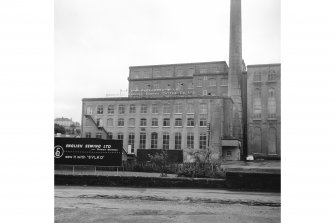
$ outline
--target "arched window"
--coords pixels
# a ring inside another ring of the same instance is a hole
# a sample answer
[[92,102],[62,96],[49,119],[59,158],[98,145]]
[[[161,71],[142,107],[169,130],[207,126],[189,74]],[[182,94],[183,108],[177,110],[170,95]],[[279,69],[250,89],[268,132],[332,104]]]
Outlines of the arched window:
[[118,126],[124,126],[124,119],[123,118],[119,118],[118,121]]
[[199,149],[206,149],[206,145],[207,139],[206,140],[207,136],[206,138],[206,133],[201,133],[199,137]]
[[275,90],[274,88],[270,88],[268,92],[268,114],[269,118],[276,118],[276,103],[275,94]]
[[256,153],[261,153],[261,129],[260,127],[256,127],[254,128],[253,141],[253,152]]
[[128,126],[133,126],[131,127],[135,126],[135,119],[134,118],[130,118],[129,121]]
[[260,89],[256,88],[254,91],[253,104],[253,110],[254,118],[256,119],[260,119],[261,117],[262,110],[261,99],[261,93]]
[[113,120],[114,119],[111,118],[107,119],[107,126],[113,126]]
[[158,134],[159,133],[154,132],[152,133],[151,134],[151,148],[153,149],[157,149]]
[[167,133],[163,133],[163,149],[164,149],[168,150],[169,148],[169,133],[165,132]]
[[140,126],[147,126],[147,120],[144,118],[143,117],[140,121]]
[[269,127],[268,144],[268,154],[277,154],[277,150],[276,145],[277,142],[276,137],[276,129],[272,127],[270,129]]

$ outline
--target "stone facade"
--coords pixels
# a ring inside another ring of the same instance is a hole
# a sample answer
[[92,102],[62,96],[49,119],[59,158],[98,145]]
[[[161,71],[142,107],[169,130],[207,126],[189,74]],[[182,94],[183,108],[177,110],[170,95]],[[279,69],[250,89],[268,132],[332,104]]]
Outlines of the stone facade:
[[249,65],[247,71],[247,115],[248,137],[248,154],[257,153],[261,153],[269,155],[281,155],[281,74],[281,64],[263,64],[261,65]]
[[154,90],[158,89],[188,91],[191,95],[204,96],[202,95],[223,96],[228,96],[228,67],[225,61],[219,61],[217,62],[195,63],[179,64],[142,66],[130,67],[129,72],[129,93],[130,95],[139,91],[146,90]]
[[[93,98],[83,99],[82,128],[82,137],[97,137],[114,139],[118,139],[122,136],[124,148],[131,144],[136,155],[136,149],[180,149],[184,150],[189,147],[196,149],[201,148],[206,150],[209,136],[209,146],[216,158],[222,157],[221,140],[223,136],[227,136],[232,134],[232,125],[231,121],[232,111],[232,102],[230,98],[217,96],[191,96],[187,97],[145,98]],[[131,134],[134,134],[134,141],[130,142]],[[210,124],[210,132],[208,132],[208,124]]]

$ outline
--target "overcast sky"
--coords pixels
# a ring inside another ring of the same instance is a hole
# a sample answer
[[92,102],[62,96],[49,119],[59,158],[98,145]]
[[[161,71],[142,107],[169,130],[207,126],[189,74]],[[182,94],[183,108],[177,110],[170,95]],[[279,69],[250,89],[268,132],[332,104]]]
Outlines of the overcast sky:
[[[117,93],[121,89],[128,89],[128,80],[129,66],[216,61],[228,61],[229,51],[229,16],[230,0],[55,0],[55,89],[55,117],[67,117],[80,122],[81,118],[81,98],[104,97],[109,93]],[[242,0],[242,52],[246,65],[270,63],[280,63],[280,0]]]

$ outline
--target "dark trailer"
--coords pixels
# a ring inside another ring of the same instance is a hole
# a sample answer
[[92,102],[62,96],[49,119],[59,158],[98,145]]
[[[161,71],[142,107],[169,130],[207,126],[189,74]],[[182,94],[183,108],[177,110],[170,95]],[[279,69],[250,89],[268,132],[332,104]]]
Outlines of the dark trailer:
[[81,165],[104,166],[115,166],[113,167],[121,166],[122,162],[122,140],[108,140],[93,138],[63,138],[55,137],[54,140],[54,164],[67,165]]

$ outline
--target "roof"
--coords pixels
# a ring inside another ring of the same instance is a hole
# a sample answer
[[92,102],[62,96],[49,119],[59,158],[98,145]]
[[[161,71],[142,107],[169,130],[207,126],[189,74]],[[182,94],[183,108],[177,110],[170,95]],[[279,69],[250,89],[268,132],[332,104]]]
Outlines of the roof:
[[194,65],[207,64],[211,64],[222,63],[227,64],[226,61],[212,61],[210,62],[200,62],[184,63],[168,64],[151,65],[146,65],[134,66],[130,66],[129,69],[134,68],[138,68],[153,67],[166,66],[170,66],[187,65]]

